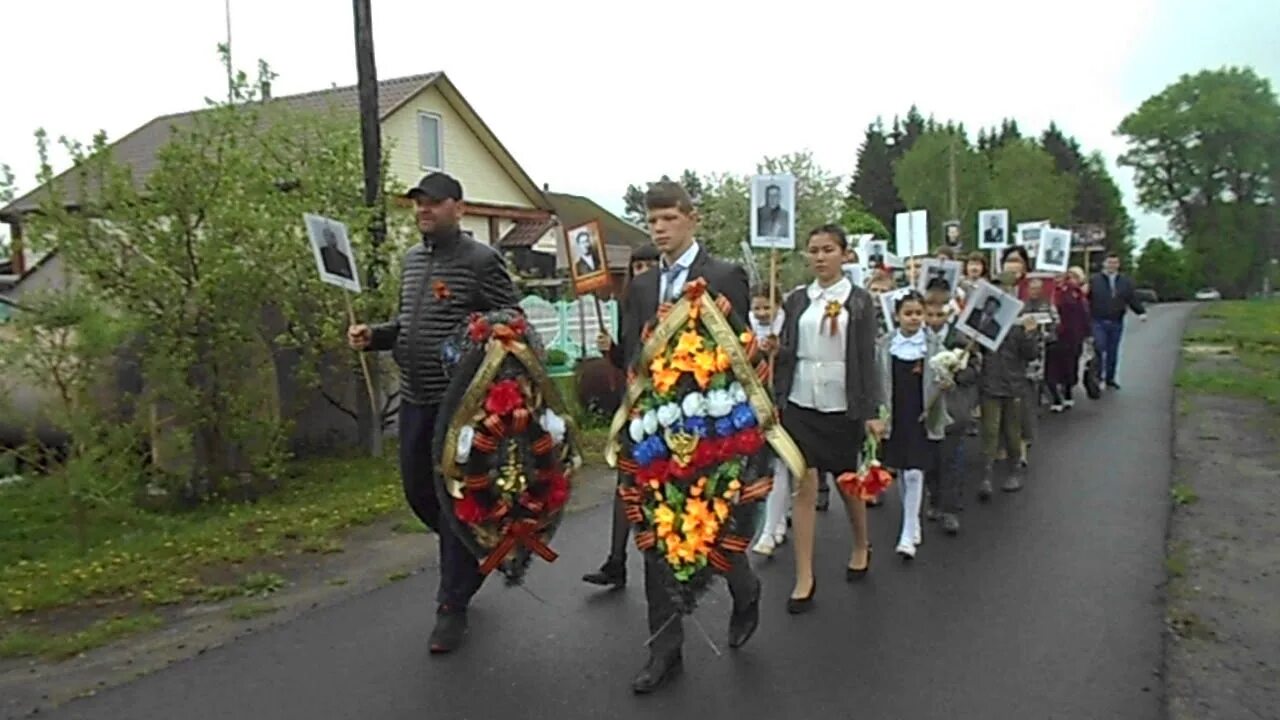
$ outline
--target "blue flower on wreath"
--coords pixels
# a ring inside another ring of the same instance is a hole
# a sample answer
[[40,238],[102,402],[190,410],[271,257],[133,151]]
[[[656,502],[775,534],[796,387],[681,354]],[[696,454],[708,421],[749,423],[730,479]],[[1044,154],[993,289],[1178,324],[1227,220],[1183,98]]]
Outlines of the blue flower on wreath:
[[715,424],[715,434],[720,437],[727,437],[731,435],[735,432],[734,422],[730,416],[727,415],[716,419]]
[[747,403],[740,403],[733,408],[730,416],[733,422],[734,427],[740,430],[754,427],[757,423],[754,411]]
[[710,429],[706,417],[690,417],[684,419],[682,422],[684,432],[702,438],[708,437]]
[[669,454],[668,449],[660,436],[655,435],[648,437],[633,447],[632,455],[637,464],[642,466],[647,465],[655,460],[666,458]]

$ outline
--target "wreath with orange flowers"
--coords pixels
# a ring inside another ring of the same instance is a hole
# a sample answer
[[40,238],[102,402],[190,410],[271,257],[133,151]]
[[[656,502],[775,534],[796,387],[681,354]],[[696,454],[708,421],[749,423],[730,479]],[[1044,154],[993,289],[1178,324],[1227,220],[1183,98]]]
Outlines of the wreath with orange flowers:
[[657,327],[646,328],[645,337],[669,338],[650,353],[646,365],[632,369],[632,389],[615,419],[618,466],[624,473],[620,490],[629,520],[637,525],[636,544],[642,551],[658,556],[669,571],[672,592],[679,606],[687,613],[714,571],[728,572],[733,554],[745,552],[754,530],[754,512],[748,505],[765,497],[771,488],[772,452],[767,450],[766,430],[775,420],[771,404],[755,377],[767,371],[767,363],[750,332],[744,332],[723,295],[710,305],[701,301],[706,289],[704,281],[686,285],[687,314],[672,318],[673,308],[660,310]]

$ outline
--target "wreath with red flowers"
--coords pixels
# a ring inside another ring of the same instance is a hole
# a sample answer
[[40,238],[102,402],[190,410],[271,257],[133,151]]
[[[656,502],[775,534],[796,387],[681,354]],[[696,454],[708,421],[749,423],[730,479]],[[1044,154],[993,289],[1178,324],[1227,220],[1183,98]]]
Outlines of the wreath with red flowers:
[[535,555],[552,562],[557,555],[549,546],[572,491],[572,472],[581,463],[571,421],[554,384],[550,382],[542,366],[542,346],[524,317],[512,310],[473,315],[444,349],[451,381],[441,405],[440,416],[451,420],[437,429],[436,452],[441,464],[437,488],[446,517],[466,546],[478,558],[483,575],[498,569],[513,583],[521,578]]

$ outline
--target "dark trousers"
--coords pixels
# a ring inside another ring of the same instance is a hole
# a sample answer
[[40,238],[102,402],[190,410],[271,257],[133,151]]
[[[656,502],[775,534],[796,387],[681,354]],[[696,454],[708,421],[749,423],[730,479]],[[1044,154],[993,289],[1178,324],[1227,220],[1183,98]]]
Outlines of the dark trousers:
[[[653,638],[650,648],[651,655],[662,657],[677,653],[681,650],[683,642],[682,618],[678,616],[680,612],[671,591],[678,583],[671,575],[670,565],[654,550],[645,552],[645,589],[648,606],[648,619],[649,631]],[[732,552],[726,554],[731,566],[726,578],[734,603],[735,610],[741,605],[752,601],[759,589],[759,582],[745,553]],[[754,536],[756,508],[751,504],[734,508],[734,534],[749,537]]]
[[936,507],[943,513],[958,513],[961,509],[964,488],[965,454],[964,442],[965,438],[963,434],[947,434],[941,442],[939,462],[935,470],[926,472],[925,484]]
[[1102,380],[1108,383],[1115,383],[1118,361],[1118,355],[1123,329],[1123,320],[1095,319],[1093,325],[1096,353],[1099,357]]
[[[615,493],[613,501],[613,513],[611,525],[610,551],[605,566],[610,569],[625,573],[626,565],[626,551],[631,527],[631,523],[626,516],[625,505],[620,496]],[[619,483],[621,483],[621,474],[619,474]]]
[[1083,347],[1079,344],[1070,344],[1059,341],[1048,346],[1046,361],[1046,381],[1055,402],[1072,398],[1074,389],[1079,382],[1080,374],[1079,363]]
[[422,522],[438,534],[440,549],[440,579],[436,602],[455,608],[465,608],[484,580],[479,572],[477,560],[456,535],[450,523],[442,521],[440,504],[436,491],[432,446],[439,407],[401,402],[399,412],[400,464],[404,493],[412,510]]

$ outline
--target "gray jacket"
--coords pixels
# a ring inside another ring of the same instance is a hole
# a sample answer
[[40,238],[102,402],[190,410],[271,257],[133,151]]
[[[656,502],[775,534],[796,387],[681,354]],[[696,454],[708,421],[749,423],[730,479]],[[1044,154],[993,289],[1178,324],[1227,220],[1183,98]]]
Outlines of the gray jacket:
[[505,263],[496,250],[475,240],[469,233],[457,232],[444,236],[426,236],[408,251],[403,264],[398,311],[395,320],[373,327],[370,351],[391,351],[400,371],[400,401],[420,405],[438,404],[448,385],[442,363],[441,348],[444,341],[456,333],[471,313],[517,307],[519,299]]
[[[939,385],[936,373],[929,360],[944,349],[941,337],[928,331],[927,337],[927,352],[923,362],[923,371],[922,375],[925,416],[931,420],[925,427],[928,440],[942,440],[946,433],[946,428],[953,423],[948,411],[946,397]],[[885,390],[885,405],[891,416],[893,405],[893,359],[890,351],[892,335],[888,335],[879,343],[877,364],[880,375],[880,384]],[[892,416],[886,420],[886,441],[892,427]],[[934,412],[929,411],[930,405],[935,403]],[[924,328],[919,332],[927,332]]]

